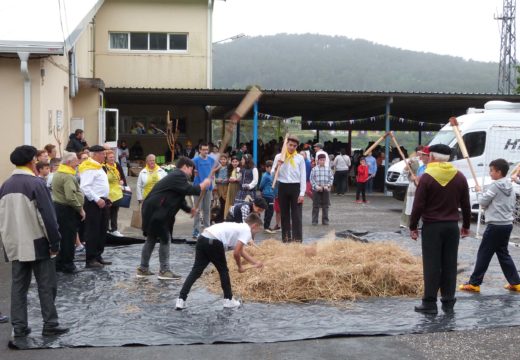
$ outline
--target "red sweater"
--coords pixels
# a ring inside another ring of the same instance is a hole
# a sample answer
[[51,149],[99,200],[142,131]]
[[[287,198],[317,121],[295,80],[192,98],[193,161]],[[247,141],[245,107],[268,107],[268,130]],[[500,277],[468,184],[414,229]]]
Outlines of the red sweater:
[[357,173],[356,180],[358,183],[363,183],[367,182],[369,174],[368,173],[368,166],[366,165],[359,165],[357,169]]

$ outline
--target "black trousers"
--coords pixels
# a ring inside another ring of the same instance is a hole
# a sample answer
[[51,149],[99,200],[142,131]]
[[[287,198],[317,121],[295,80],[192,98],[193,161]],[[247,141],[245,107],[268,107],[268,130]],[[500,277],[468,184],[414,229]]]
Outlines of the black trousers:
[[190,273],[183,284],[179,297],[184,300],[186,300],[191,288],[195,282],[201,275],[210,262],[215,266],[220,276],[221,285],[223,290],[225,299],[232,299],[232,292],[231,285],[224,247],[222,242],[218,240],[212,240],[200,235],[198,238],[196,246],[195,261]]
[[109,208],[110,226],[110,231],[114,231],[118,230],[118,224],[117,222],[118,218],[119,206],[115,205],[113,205]]
[[266,210],[265,209],[264,222],[264,229],[269,229],[273,215],[274,209],[274,198],[263,197],[265,198],[263,199],[267,202],[268,206]]
[[348,170],[343,170],[341,171],[336,171],[335,173],[335,177],[336,193],[339,194],[343,194],[348,191]]
[[45,259],[28,262],[12,261],[12,268],[11,305],[11,321],[15,335],[22,334],[28,326],[27,303],[27,295],[33,273],[36,280],[42,316],[44,324],[44,328],[51,328],[59,325],[57,311],[55,305],[55,300],[57,293],[57,284],[55,266],[53,259]]
[[509,240],[513,225],[498,225],[488,224],[484,233],[477,255],[477,259],[474,270],[470,278],[469,283],[473,285],[481,285],[490,262],[494,254],[496,253],[501,268],[509,284],[515,285],[520,284],[520,278],[514,262],[509,253],[508,248]]
[[457,270],[457,263],[458,249],[460,234],[457,222],[438,222],[436,223],[424,223],[422,230],[422,251],[423,265],[424,291],[423,302],[436,303],[439,289],[441,293],[441,301],[446,302],[453,302],[455,297]]
[[357,182],[356,185],[356,200],[359,200],[360,198],[360,193],[362,197],[362,201],[366,202],[366,196],[365,192],[366,190],[366,186],[367,182]]
[[302,204],[297,203],[300,191],[300,183],[285,183],[279,182],[278,195],[279,203],[281,211],[281,217],[282,239],[283,242],[287,242],[296,241],[301,242],[303,238],[302,221]]
[[84,238],[86,245],[86,261],[87,263],[94,260],[100,260],[104,251],[108,226],[109,214],[109,208],[105,207],[101,209],[94,201],[88,201],[85,197],[84,209],[86,214],[86,218],[84,222]]
[[75,209],[69,206],[57,203],[54,204],[61,237],[60,246],[60,251],[56,258],[56,270],[68,272],[74,271],[76,267],[74,264],[75,246],[76,235],[78,231],[80,220],[80,215]]

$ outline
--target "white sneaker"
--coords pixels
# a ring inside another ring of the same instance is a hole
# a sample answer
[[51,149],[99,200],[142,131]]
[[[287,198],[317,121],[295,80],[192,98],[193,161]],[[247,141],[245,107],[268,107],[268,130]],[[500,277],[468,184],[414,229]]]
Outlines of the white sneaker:
[[118,237],[124,237],[124,235],[117,230],[114,231],[110,233],[113,234],[111,235]]
[[185,300],[184,300],[180,298],[179,297],[176,301],[176,304],[175,309],[177,310],[181,310],[185,308],[186,308],[186,304]]
[[223,303],[223,307],[226,308],[237,308],[241,306],[241,302],[240,301],[235,299],[236,298],[231,298],[233,299],[224,299]]

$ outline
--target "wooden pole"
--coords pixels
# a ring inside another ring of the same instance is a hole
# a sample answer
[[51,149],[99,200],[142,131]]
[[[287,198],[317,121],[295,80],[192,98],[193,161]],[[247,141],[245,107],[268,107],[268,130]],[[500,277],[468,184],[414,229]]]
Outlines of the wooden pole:
[[481,191],[480,185],[479,185],[475,171],[471,161],[466,147],[462,136],[459,129],[458,124],[456,117],[450,117],[449,121],[456,136],[459,147],[463,156],[467,161],[470,171],[475,182],[475,189],[477,192]]
[[379,139],[366,150],[363,155],[366,156],[376,148],[389,134],[389,132],[384,133]]
[[415,174],[413,172],[407,160],[402,151],[398,142],[394,135],[393,131],[391,131],[390,134],[390,136],[400,155],[402,159],[405,163],[405,165],[411,176],[411,180],[415,182],[416,182],[417,179]]
[[[287,133],[284,140],[282,148],[280,154],[280,160],[284,162],[285,162],[287,151],[287,145],[289,134]],[[281,167],[278,163],[273,165],[277,166],[276,167],[276,169],[274,177],[272,184],[272,188],[274,189],[278,180],[279,172]]]

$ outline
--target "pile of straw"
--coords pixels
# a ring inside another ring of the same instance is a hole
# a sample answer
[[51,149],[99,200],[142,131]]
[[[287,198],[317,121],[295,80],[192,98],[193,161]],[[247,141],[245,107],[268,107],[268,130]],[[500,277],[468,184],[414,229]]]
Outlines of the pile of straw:
[[[333,302],[344,300],[354,300],[361,297],[418,296],[422,295],[422,263],[419,257],[412,256],[409,252],[390,242],[378,243],[362,243],[349,240],[323,240],[311,245],[292,244],[284,244],[274,240],[266,240],[257,247],[247,247],[248,252],[265,264],[263,269],[251,268],[244,273],[239,273],[231,252],[226,255],[234,294],[244,299],[270,303],[279,302],[304,302],[320,300]],[[213,268],[205,275],[205,282],[214,293],[222,293],[217,270]]]

